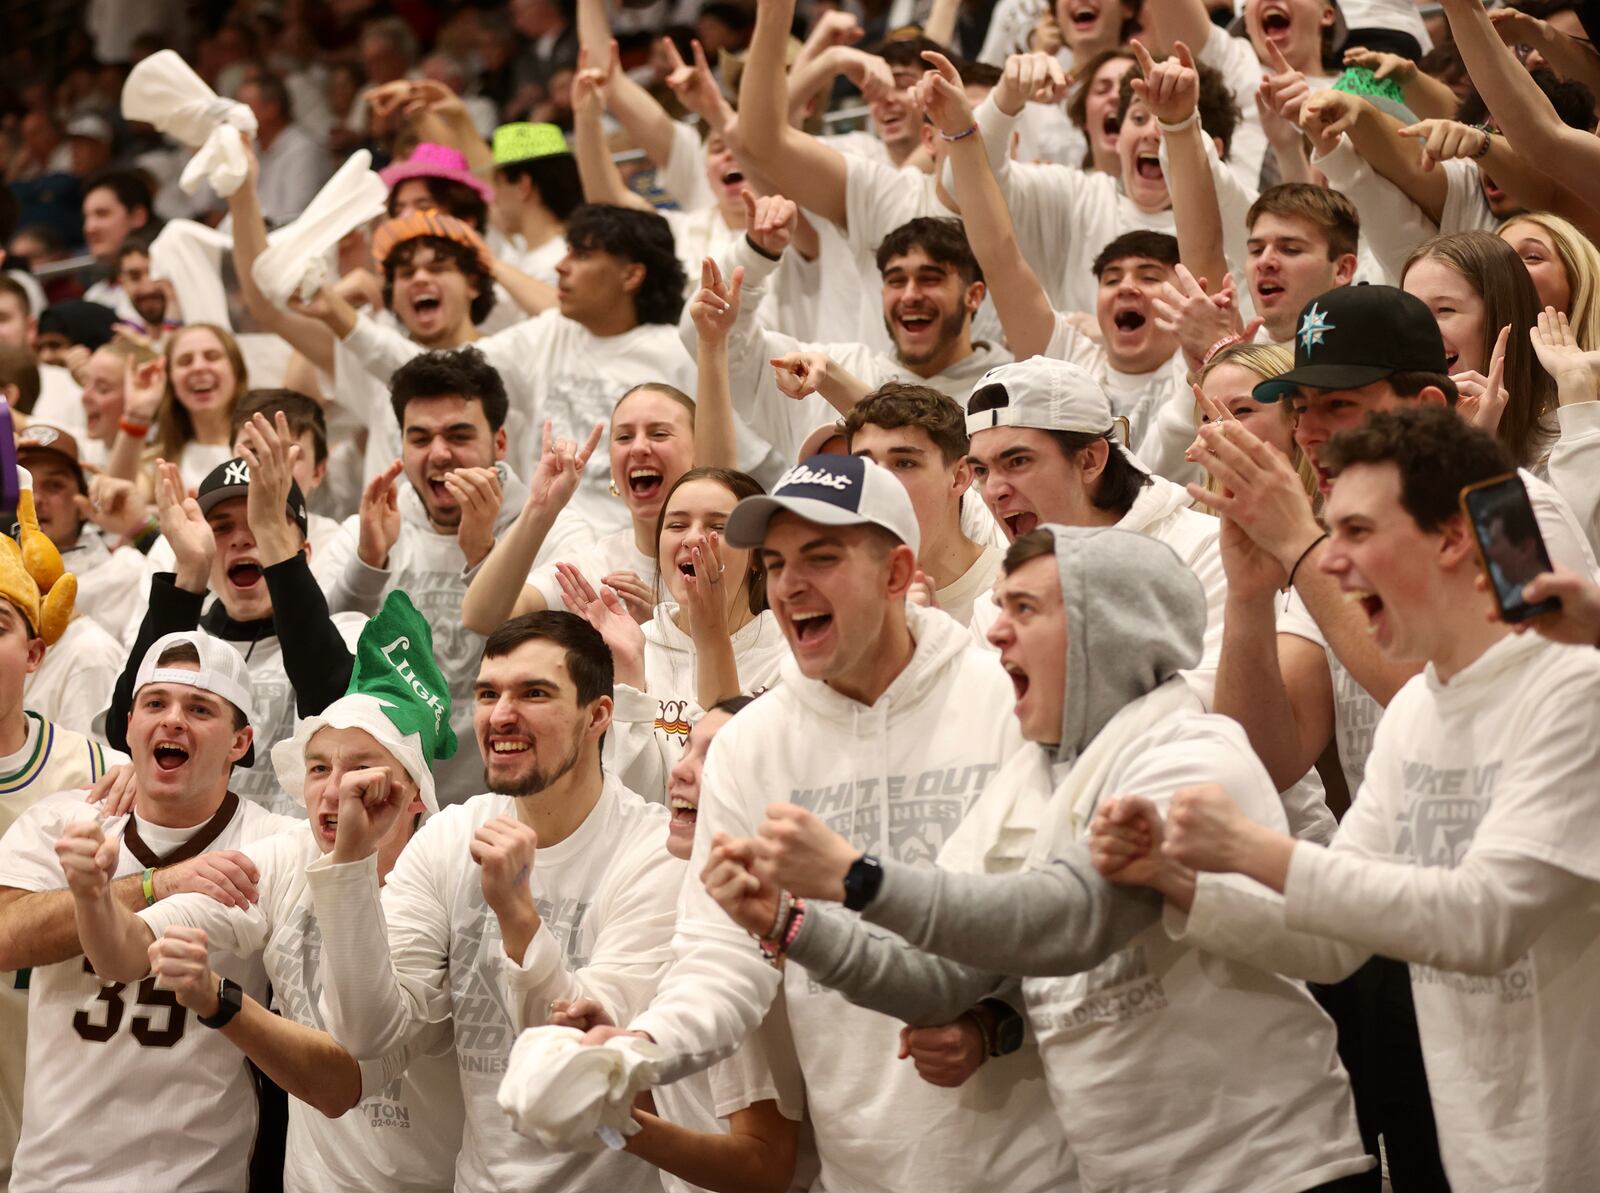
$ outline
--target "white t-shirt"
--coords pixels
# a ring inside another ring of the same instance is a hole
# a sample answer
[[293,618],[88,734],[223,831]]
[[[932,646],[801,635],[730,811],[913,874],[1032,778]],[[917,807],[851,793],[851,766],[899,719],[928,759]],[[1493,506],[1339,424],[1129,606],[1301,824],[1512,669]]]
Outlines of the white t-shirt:
[[33,419],[66,430],[77,439],[81,447],[87,435],[87,422],[82,400],[81,388],[66,367],[41,363],[38,367],[41,389],[33,410]]
[[1110,399],[1113,415],[1129,420],[1127,443],[1131,448],[1140,446],[1155,423],[1160,409],[1177,394],[1192,394],[1187,385],[1187,369],[1181,350],[1158,368],[1145,374],[1125,373],[1113,367],[1104,348],[1074,327],[1066,314],[1058,311],[1056,315],[1056,327],[1044,355],[1077,363],[1098,380]]
[[308,867],[307,878],[323,933],[323,1009],[330,1032],[356,1056],[382,1055],[446,1015],[454,1020],[456,1057],[466,1108],[465,1133],[455,1172],[459,1193],[536,1188],[585,1193],[654,1193],[660,1184],[656,1169],[623,1152],[578,1155],[549,1153],[513,1132],[496,1098],[517,1029],[543,1023],[551,1000],[596,997],[616,1022],[625,1022],[648,1001],[668,960],[676,899],[685,867],[663,849],[668,817],[661,805],[648,804],[608,776],[595,808],[570,838],[536,852],[530,883],[543,921],[520,966],[506,958],[498,920],[484,901],[479,870],[468,854],[473,835],[490,818],[517,815],[512,797],[487,794],[445,809],[425,823],[402,853],[378,898],[374,859],[340,866],[323,857]]
[[[100,982],[81,955],[69,960],[32,969],[29,985],[28,1055],[21,1141],[14,1160],[10,1193],[57,1193],[61,1190],[118,1193],[133,1186],[195,1193],[244,1188],[256,1131],[255,1087],[243,1054],[219,1033],[203,1028],[149,977],[134,988]],[[0,885],[28,891],[64,891],[66,883],[53,847],[68,822],[94,817],[80,789],[49,795],[23,814],[0,842]],[[145,861],[129,842],[136,825],[128,821],[113,877],[129,876],[179,851],[180,843],[212,828],[173,831],[140,823]],[[293,825],[247,800],[234,799],[230,814],[205,849],[235,849]],[[267,997],[267,980],[259,960],[213,955],[212,967],[260,1001]],[[107,1107],[116,1107],[116,1131],[91,1129],[103,1121]]]
[[126,663],[127,653],[121,643],[90,617],[74,616],[57,642],[48,647],[40,666],[24,679],[23,696],[26,706],[49,720],[87,736],[99,736],[103,731],[103,716],[109,707],[116,684]]
[[581,527],[569,527],[569,532],[558,539],[554,531],[560,529],[559,523],[542,546],[526,583],[544,596],[547,608],[560,611],[567,609],[557,578],[556,563],[565,562],[575,567],[597,592],[604,577],[618,571],[631,571],[660,595],[656,559],[638,549],[632,525],[587,542]]
[[1001,571],[1005,551],[996,545],[986,545],[983,551],[965,573],[943,588],[937,589],[936,596],[938,607],[962,625],[969,625],[972,619],[974,603],[981,594],[990,593]]
[[656,167],[656,184],[674,199],[682,212],[696,212],[716,207],[716,200],[705,177],[706,157],[705,146],[695,126],[680,120],[672,125],[672,141],[666,161]]
[[[331,1120],[304,1102],[290,1098],[284,1179],[286,1193],[345,1193],[381,1189],[398,1193],[436,1193],[450,1187],[461,1140],[463,1112],[447,1024],[441,1024],[424,1043],[436,1049],[404,1048],[383,1059],[361,1063],[363,1100],[339,1118]],[[305,866],[322,855],[308,824],[295,827],[242,849],[257,865],[259,901],[245,911],[197,894],[174,895],[139,913],[158,939],[169,925],[204,928],[211,953],[259,959],[264,965],[276,1008],[293,1022],[325,1032],[320,1006],[321,933],[305,878]]]
[[87,522],[80,530],[77,543],[62,553],[64,567],[78,578],[75,608],[78,613],[92,619],[121,643],[131,630],[136,635],[138,623],[134,615],[141,617],[148,600],[129,595],[147,593],[151,570],[148,557],[132,546],[109,550],[99,529]]
[[1589,1042],[1600,1036],[1600,1005],[1592,995],[1600,975],[1600,868],[1593,777],[1600,765],[1600,659],[1588,648],[1557,646],[1531,634],[1501,639],[1445,684],[1430,666],[1396,693],[1377,732],[1363,784],[1330,849],[1296,845],[1282,900],[1259,886],[1239,893],[1202,877],[1188,921],[1169,912],[1169,927],[1253,963],[1326,981],[1350,972],[1375,952],[1409,961],[1420,1041],[1446,1174],[1454,1188],[1528,1191],[1588,1188],[1600,1162],[1600,1146],[1592,1126],[1600,1109]]
[[[1366,763],[1384,709],[1355,679],[1341,663],[1298,593],[1292,592],[1278,619],[1278,632],[1296,635],[1325,649],[1334,694],[1335,740],[1348,791],[1355,794],[1361,787]],[[1527,471],[1519,470],[1552,561],[1585,576],[1594,576],[1597,564],[1582,530],[1556,490]]]

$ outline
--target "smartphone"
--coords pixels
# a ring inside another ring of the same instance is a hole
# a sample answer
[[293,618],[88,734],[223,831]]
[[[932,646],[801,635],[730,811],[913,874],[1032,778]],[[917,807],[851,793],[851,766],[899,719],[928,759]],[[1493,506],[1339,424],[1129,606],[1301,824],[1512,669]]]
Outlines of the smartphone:
[[1523,599],[1523,587],[1535,577],[1553,568],[1524,484],[1519,475],[1514,472],[1463,488],[1460,500],[1475,537],[1479,554],[1503,621],[1517,623],[1545,613],[1558,611],[1561,606],[1557,597],[1530,605]]
[[16,510],[20,497],[19,479],[17,473],[16,443],[9,403],[0,397],[0,512],[8,516]]

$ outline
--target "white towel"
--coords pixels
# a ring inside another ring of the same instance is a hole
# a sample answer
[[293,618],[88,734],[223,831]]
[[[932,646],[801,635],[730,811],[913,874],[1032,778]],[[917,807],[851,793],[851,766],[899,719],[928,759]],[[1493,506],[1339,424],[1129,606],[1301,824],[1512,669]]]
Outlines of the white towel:
[[247,160],[241,134],[257,132],[257,121],[248,106],[217,96],[174,50],[162,50],[140,61],[131,69],[122,93],[122,113],[126,119],[148,123],[198,152],[183,170],[179,184],[185,192],[193,194],[204,180],[219,196],[226,197],[238,189],[247,175]]
[[232,330],[228,305],[221,275],[223,253],[231,249],[231,236],[192,220],[176,219],[166,223],[150,247],[150,271],[153,278],[170,280],[181,311],[183,323],[208,323]]
[[388,189],[371,167],[371,154],[364,149],[352,154],[309,203],[299,218],[275,231],[269,239],[269,248],[256,259],[251,273],[259,289],[274,305],[283,306],[293,294],[309,300],[328,274],[326,254],[349,232],[385,212]]
[[598,1152],[604,1147],[621,1148],[624,1137],[640,1130],[630,1112],[637,1094],[654,1085],[662,1052],[656,1044],[636,1036],[618,1036],[598,1046],[582,1046],[582,1032],[568,1027],[548,1025],[524,1030],[513,1047],[497,1098],[501,1107],[511,1117],[513,1130],[550,1150],[564,1152]]

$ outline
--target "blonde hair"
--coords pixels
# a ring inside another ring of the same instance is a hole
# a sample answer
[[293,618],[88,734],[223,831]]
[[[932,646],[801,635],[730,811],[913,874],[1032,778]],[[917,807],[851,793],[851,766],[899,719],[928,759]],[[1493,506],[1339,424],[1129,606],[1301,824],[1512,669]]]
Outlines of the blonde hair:
[[1531,212],[1511,217],[1501,222],[1495,231],[1503,240],[1505,230],[1512,225],[1525,222],[1538,226],[1548,234],[1566,275],[1571,293],[1571,310],[1567,313],[1570,326],[1580,348],[1590,351],[1600,348],[1600,250],[1568,220],[1548,212]]
[[[1274,344],[1258,344],[1242,343],[1230,346],[1216,353],[1193,377],[1193,383],[1203,389],[1206,378],[1215,370],[1224,365],[1232,365],[1264,381],[1273,379],[1292,370],[1294,363],[1293,353],[1285,346]],[[1314,472],[1301,450],[1291,437],[1289,456],[1314,507],[1320,506],[1320,493]],[[1277,405],[1284,423],[1292,428],[1293,416],[1289,401],[1280,399]],[[1207,472],[1205,489],[1216,492],[1216,480]],[[1197,402],[1195,411],[1197,420],[1202,416]]]

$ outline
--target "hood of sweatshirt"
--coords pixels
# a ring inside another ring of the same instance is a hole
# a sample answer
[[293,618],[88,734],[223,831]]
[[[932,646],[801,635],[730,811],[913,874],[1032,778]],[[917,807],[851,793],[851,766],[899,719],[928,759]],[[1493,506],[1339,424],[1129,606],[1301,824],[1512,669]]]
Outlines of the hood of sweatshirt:
[[[497,539],[516,518],[527,498],[528,488],[504,460],[495,464],[502,488],[503,498],[494,523]],[[429,520],[425,506],[413,486],[402,474],[398,503],[403,522],[417,527],[431,534],[438,534]]]
[[[906,610],[908,625],[914,641],[913,656],[870,710],[889,718],[913,705],[940,681],[945,667],[957,659],[972,642],[970,632],[945,613],[908,604]],[[824,682],[805,677],[791,653],[782,664],[781,679],[812,712],[838,725],[853,726],[866,707],[853,699],[839,693]]]
[[1208,612],[1201,580],[1166,544],[1142,534],[1118,528],[1084,528],[1047,525],[1056,540],[1055,554],[1067,624],[1067,655],[1060,741],[1051,757],[1057,763],[1072,761],[1122,708],[1199,662]]
[[1192,508],[1193,502],[1185,488],[1159,476],[1151,475],[1148,483],[1141,488],[1133,504],[1128,511],[1116,524],[1116,529],[1149,534],[1152,526],[1179,510]]
[[882,354],[879,359],[886,376],[894,376],[909,383],[925,385],[951,398],[964,407],[973,387],[989,369],[1010,362],[1013,358],[1004,348],[986,341],[976,341],[971,354],[932,377],[924,378],[915,375],[893,354]]

